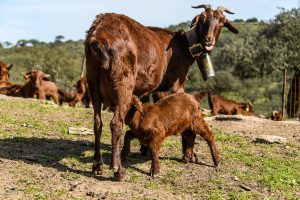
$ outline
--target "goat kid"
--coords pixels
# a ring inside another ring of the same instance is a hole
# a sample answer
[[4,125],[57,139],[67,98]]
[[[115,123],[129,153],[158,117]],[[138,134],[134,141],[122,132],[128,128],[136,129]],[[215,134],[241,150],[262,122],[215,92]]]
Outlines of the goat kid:
[[130,108],[125,118],[125,124],[129,125],[131,131],[127,131],[125,136],[123,150],[122,148],[121,156],[124,161],[130,151],[130,141],[134,138],[138,138],[141,143],[149,147],[152,158],[150,174],[152,177],[160,172],[160,165],[158,156],[161,145],[164,139],[169,136],[178,134],[182,134],[186,140],[183,143],[183,161],[193,160],[194,155],[193,148],[196,134],[198,134],[208,143],[215,166],[218,166],[220,159],[220,153],[216,146],[213,134],[207,126],[202,116],[199,105],[199,101],[206,95],[206,92],[200,92],[195,95],[191,95],[186,93],[178,93],[170,95],[158,101],[157,103],[153,104],[146,103],[142,104],[137,98],[133,97]]

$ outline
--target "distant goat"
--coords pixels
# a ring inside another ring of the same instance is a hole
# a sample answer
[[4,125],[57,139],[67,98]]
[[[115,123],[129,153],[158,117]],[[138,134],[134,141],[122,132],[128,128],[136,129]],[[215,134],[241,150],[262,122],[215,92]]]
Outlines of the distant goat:
[[9,80],[10,76],[9,71],[12,67],[14,65],[10,64],[5,64],[5,63],[0,61],[0,87],[7,87],[12,85],[12,84]]
[[282,112],[274,111],[273,112],[268,114],[265,118],[268,119],[275,121],[283,121],[284,120],[283,117]]
[[208,99],[209,105],[211,109],[211,115],[214,116],[218,114],[233,115],[241,115],[254,116],[253,111],[253,106],[249,103],[241,103],[231,100],[229,100],[221,96],[212,96],[209,91]]
[[215,165],[218,166],[220,159],[219,151],[215,144],[213,133],[208,128],[202,116],[199,105],[199,101],[206,95],[206,92],[200,92],[195,95],[191,95],[186,93],[179,93],[173,94],[159,100],[157,103],[153,104],[146,103],[142,104],[137,98],[133,97],[131,106],[125,118],[125,123],[130,126],[130,131],[127,131],[125,136],[123,149],[121,155],[124,160],[130,151],[130,141],[134,138],[138,138],[141,143],[149,147],[152,158],[152,163],[150,173],[153,176],[159,173],[160,167],[158,156],[161,145],[165,137],[177,134],[182,134],[186,140],[183,143],[183,154],[184,152],[183,160],[187,162],[193,159],[194,155],[193,150],[194,141],[196,134],[199,134],[208,144],[210,148],[212,157]]

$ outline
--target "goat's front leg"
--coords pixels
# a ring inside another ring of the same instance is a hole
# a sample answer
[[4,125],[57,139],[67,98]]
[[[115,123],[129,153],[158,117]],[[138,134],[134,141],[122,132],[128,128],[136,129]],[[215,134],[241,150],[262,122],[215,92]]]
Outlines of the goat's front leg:
[[131,150],[131,140],[134,138],[136,138],[135,134],[130,130],[126,132],[124,139],[124,143],[121,153],[121,157],[122,161],[127,159],[127,157]]
[[194,147],[196,135],[192,131],[188,130],[182,133],[182,154],[183,152],[182,162],[187,163],[191,162],[192,163],[197,162],[197,157],[194,151]]
[[155,137],[149,144],[149,148],[151,153],[152,163],[151,162],[150,176],[155,177],[155,175],[159,174],[160,173],[160,169],[159,154],[160,149],[162,141],[162,139]]
[[40,92],[36,93],[36,95],[37,99],[46,100],[46,96],[44,92]]

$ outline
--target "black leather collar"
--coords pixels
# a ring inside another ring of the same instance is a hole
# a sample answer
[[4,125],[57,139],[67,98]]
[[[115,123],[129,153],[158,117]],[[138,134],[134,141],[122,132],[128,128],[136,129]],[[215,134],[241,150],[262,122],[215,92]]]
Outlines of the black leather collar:
[[203,48],[200,42],[199,41],[196,30],[196,26],[193,27],[193,28],[186,32],[185,31],[186,38],[188,42],[189,48],[189,50],[193,58],[196,59],[200,58],[204,53]]

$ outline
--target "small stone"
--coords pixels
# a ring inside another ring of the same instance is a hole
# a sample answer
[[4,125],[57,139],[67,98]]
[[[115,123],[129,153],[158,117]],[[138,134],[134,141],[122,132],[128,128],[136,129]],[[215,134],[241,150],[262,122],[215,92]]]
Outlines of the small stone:
[[247,191],[251,191],[251,188],[243,184],[241,184],[240,187],[245,190]]
[[236,176],[233,177],[234,181],[239,181],[239,178]]
[[264,143],[268,143],[270,144],[275,143],[282,144],[286,144],[287,140],[286,138],[278,136],[270,135],[259,135],[259,136],[255,138],[255,142]]
[[290,146],[285,146],[286,149],[290,149]]
[[90,129],[86,128],[82,127],[84,128],[80,128],[70,127],[68,129],[68,133],[74,135],[93,135],[94,133],[94,131]]

